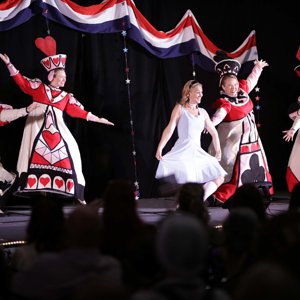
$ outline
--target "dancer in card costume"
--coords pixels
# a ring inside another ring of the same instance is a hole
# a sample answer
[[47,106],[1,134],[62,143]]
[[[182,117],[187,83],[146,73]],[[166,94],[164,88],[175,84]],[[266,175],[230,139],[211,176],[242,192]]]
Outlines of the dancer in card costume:
[[65,112],[72,117],[81,118],[86,120],[111,125],[115,125],[104,118],[100,118],[94,115],[90,112],[85,111],[83,106],[76,100],[72,94],[60,89],[65,86],[66,79],[65,67],[66,59],[66,54],[56,54],[56,42],[50,35],[45,38],[36,38],[35,45],[48,56],[40,61],[48,73],[49,84],[45,84],[39,79],[30,79],[21,75],[11,62],[9,57],[5,54],[0,54],[0,57],[6,65],[12,77],[23,92],[31,96],[34,102],[39,104],[38,108],[28,114],[21,144],[17,166],[17,170],[19,178],[19,184],[16,195],[23,196],[28,196],[38,192],[42,192],[54,194],[64,197],[73,197],[81,203],[85,205],[84,194],[85,181],[82,171],[81,157],[77,143],[64,121],[63,114]]
[[[300,137],[299,133],[300,123],[300,95],[297,102],[293,103],[289,106],[288,111],[289,116],[293,121],[292,127],[288,130],[283,131],[284,134],[283,139],[288,142],[293,141],[295,133],[297,132],[296,138],[289,158],[286,174],[286,182],[289,192],[293,192],[292,191],[294,187],[300,180]],[[294,69],[298,77],[300,77],[300,64]],[[297,58],[300,62],[300,46],[296,55]]]
[[[269,170],[266,156],[260,139],[255,120],[253,109],[253,104],[249,96],[249,94],[256,85],[264,67],[269,65],[265,61],[261,60],[256,61],[251,73],[246,80],[238,80],[237,76],[241,67],[238,61],[227,57],[226,53],[219,51],[215,57],[216,64],[215,68],[220,77],[220,98],[214,102],[213,107],[216,111],[212,117],[212,122],[216,126],[219,135],[222,152],[222,158],[220,163],[227,173],[224,183],[220,186],[214,194],[215,198],[222,202],[226,202],[234,193],[236,189],[244,183],[254,182],[265,182],[271,185],[270,194],[273,194],[272,179]],[[210,145],[209,153],[214,154],[214,149]]]

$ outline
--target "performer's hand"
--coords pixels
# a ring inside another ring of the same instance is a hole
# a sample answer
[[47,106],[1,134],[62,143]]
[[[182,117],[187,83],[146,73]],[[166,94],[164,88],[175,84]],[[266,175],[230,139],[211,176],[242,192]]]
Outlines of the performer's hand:
[[221,158],[222,154],[221,150],[217,151],[216,150],[215,158],[219,161],[221,161]]
[[207,129],[205,127],[202,132],[204,134],[208,134],[209,133]]
[[161,160],[162,158],[162,151],[159,149],[158,148],[155,156],[157,159],[157,160]]
[[255,63],[256,64],[262,69],[267,66],[269,66],[269,65],[266,61],[262,60],[256,60]]
[[8,65],[10,62],[10,60],[8,56],[6,55],[8,54],[3,53],[5,54],[0,53],[0,57],[5,64]]
[[99,121],[95,121],[101,123],[108,125],[114,126],[114,123],[111,122],[104,118],[99,118],[98,117]]
[[288,142],[291,141],[293,141],[293,137],[295,133],[295,131],[292,127],[291,129],[283,131],[282,131],[284,134],[283,139]]
[[111,122],[104,118],[100,118],[91,113],[89,113],[87,119],[89,121],[100,123],[107,124],[105,125],[110,125],[114,126],[114,123]]
[[30,104],[26,109],[27,112],[29,113],[39,107],[39,103],[35,102],[34,102]]

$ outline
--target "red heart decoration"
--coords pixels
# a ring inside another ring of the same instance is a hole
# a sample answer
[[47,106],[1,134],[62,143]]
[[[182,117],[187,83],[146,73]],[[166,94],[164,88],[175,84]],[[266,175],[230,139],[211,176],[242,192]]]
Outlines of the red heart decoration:
[[55,183],[58,188],[61,188],[63,185],[63,180],[59,179],[55,179]]
[[36,39],[35,42],[36,47],[48,56],[51,56],[56,54],[56,42],[52,36],[49,35],[44,38],[40,38],[42,37]]
[[33,177],[27,179],[27,183],[30,188],[35,185],[36,181],[36,178],[31,178]]
[[59,64],[60,60],[60,58],[58,57],[53,57],[53,61],[56,66]]
[[67,190],[70,191],[71,191],[72,187],[73,189],[74,183],[71,181],[70,180],[67,184]]
[[49,57],[48,59],[43,60],[43,63],[46,67],[47,68],[49,69],[51,65]]
[[46,186],[50,181],[51,180],[47,177],[44,177],[40,178],[40,183],[44,186]]
[[46,130],[45,129],[42,133],[42,135],[45,141],[51,150],[52,150],[58,145],[61,140],[61,134],[60,136],[59,132],[51,133],[50,131]]
[[65,65],[66,61],[66,56],[62,56],[61,59],[63,65]]

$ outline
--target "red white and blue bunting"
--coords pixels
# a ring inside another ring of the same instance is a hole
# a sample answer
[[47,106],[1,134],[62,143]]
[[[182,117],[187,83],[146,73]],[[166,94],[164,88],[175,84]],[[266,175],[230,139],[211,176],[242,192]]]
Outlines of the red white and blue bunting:
[[208,71],[214,72],[215,63],[213,58],[217,50],[221,50],[227,53],[227,55],[239,61],[242,65],[252,61],[258,58],[255,31],[253,30],[239,47],[234,52],[228,52],[215,46],[207,37],[203,32],[191,10],[187,10],[183,17],[175,27],[167,32],[160,31],[153,27],[141,13],[137,8],[132,0],[109,0],[103,1],[99,0],[99,4],[92,5],[87,7],[81,6],[69,0],[7,0],[0,4],[0,31],[4,31],[23,24],[36,14],[41,14],[50,20],[77,31],[85,33],[109,33],[127,31],[127,38],[134,40],[149,52],[159,58],[171,58],[193,54],[195,64]]

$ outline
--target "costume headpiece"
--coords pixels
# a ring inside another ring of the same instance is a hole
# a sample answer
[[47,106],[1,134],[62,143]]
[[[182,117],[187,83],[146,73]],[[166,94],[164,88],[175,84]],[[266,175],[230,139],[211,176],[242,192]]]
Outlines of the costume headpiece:
[[54,38],[49,35],[44,38],[38,38],[35,40],[35,44],[37,48],[47,55],[47,57],[46,57],[40,61],[44,68],[49,72],[48,77],[49,82],[53,79],[54,71],[55,69],[60,68],[65,68],[65,66],[67,55],[63,54],[56,54],[56,42]]
[[216,53],[216,54],[214,57],[215,63],[216,61],[215,69],[218,74],[219,74],[220,78],[227,74],[231,74],[237,76],[240,70],[241,66],[241,65],[237,60],[229,58],[226,53],[220,50],[219,49]]

